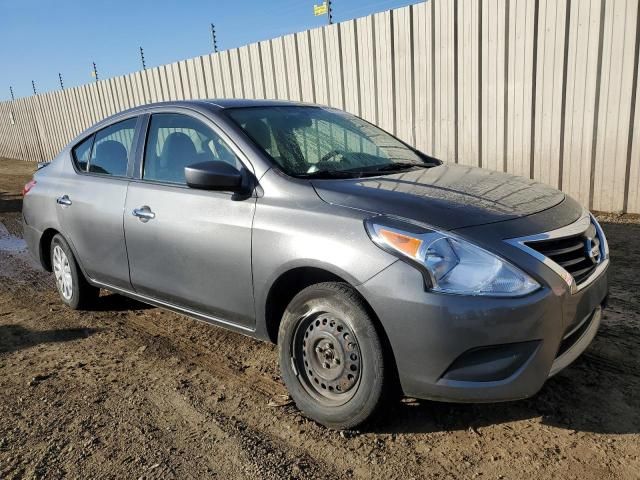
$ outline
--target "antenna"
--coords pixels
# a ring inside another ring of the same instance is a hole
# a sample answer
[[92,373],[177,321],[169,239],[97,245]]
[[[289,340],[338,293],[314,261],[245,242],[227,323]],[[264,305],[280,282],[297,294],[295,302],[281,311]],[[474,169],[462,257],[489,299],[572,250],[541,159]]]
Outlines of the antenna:
[[14,93],[11,85],[10,88],[9,86],[12,101],[15,100]]
[[34,95],[38,95],[37,94],[35,83],[33,79],[32,82],[31,80]]
[[329,25],[333,24],[332,6],[332,2],[331,0],[327,0],[327,9],[328,23]]
[[98,74],[97,67],[95,62],[93,62],[93,69],[92,73],[96,81],[98,81]]
[[63,79],[61,73],[58,74],[59,78],[59,81],[61,89],[64,90]]

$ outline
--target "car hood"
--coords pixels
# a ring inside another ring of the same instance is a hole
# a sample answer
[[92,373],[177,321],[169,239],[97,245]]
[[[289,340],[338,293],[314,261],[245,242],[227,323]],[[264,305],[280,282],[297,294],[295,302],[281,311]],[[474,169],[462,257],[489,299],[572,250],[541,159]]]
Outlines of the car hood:
[[474,167],[443,164],[429,169],[414,169],[404,172],[374,177],[332,180],[312,180],[313,185],[321,199],[331,204],[382,214],[397,216],[414,220],[447,230],[510,220],[543,211],[561,203],[565,197],[563,193],[552,187],[520,177]]

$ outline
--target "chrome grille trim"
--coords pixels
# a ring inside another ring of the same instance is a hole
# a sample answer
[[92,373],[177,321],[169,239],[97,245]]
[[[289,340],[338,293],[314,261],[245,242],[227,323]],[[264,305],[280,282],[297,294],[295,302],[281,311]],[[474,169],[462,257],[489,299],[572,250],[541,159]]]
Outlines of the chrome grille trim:
[[[607,242],[603,232],[600,226],[594,217],[585,209],[580,218],[573,223],[558,229],[528,236],[509,239],[504,241],[520,249],[539,260],[558,274],[569,287],[572,294],[576,293],[588,286],[605,271],[609,263],[609,251]],[[588,277],[579,284],[577,284],[572,274],[550,258],[526,244],[529,243],[575,236],[584,233],[592,224],[595,228],[597,237],[599,241],[600,259],[595,268]]]

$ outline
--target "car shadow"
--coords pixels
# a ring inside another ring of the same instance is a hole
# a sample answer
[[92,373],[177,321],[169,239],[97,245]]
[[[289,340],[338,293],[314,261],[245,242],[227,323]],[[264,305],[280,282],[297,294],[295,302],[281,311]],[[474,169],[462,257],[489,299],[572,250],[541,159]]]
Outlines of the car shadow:
[[92,311],[106,312],[109,311],[119,312],[124,311],[147,310],[156,307],[150,305],[120,294],[108,292],[105,294],[103,289],[103,293],[91,308]]
[[8,192],[0,191],[0,213],[19,212],[22,210],[22,199],[21,195],[17,194],[13,194]]
[[539,393],[530,398],[518,401],[488,404],[460,404],[407,399],[393,403],[386,408],[361,430],[362,432],[395,434],[408,433],[427,433],[465,430],[475,435],[483,436],[483,427],[501,425],[508,431],[511,422],[527,420],[575,432],[587,432],[607,434],[640,434],[640,404],[633,393],[638,381],[637,376],[630,380],[626,374],[615,375],[610,372],[594,373],[594,369],[601,367],[598,357],[587,353],[564,371],[547,381]]
[[100,330],[93,328],[71,328],[39,331],[37,330],[31,330],[17,324],[9,324],[7,325],[0,325],[0,354],[14,352],[41,344],[65,342],[87,338]]

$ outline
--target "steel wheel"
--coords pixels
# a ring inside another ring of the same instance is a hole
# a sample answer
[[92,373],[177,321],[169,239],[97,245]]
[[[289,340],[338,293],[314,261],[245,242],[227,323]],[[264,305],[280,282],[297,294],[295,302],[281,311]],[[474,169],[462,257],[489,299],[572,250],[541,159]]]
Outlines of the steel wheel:
[[59,245],[55,245],[53,251],[52,265],[57,285],[60,292],[64,299],[69,300],[72,298],[73,292],[73,280],[69,260],[65,252]]
[[332,314],[325,312],[313,312],[301,319],[292,340],[293,342],[291,350],[294,363],[299,374],[299,379],[307,392],[323,404],[335,406],[344,404],[355,395],[360,381],[361,363],[360,348],[356,337],[347,324]]
[[366,421],[373,413],[381,401],[384,392],[385,376],[384,352],[374,323],[362,298],[350,285],[340,282],[324,282],[311,285],[298,292],[285,309],[278,333],[279,359],[282,377],[295,404],[308,417],[328,427],[338,429],[352,428]]

